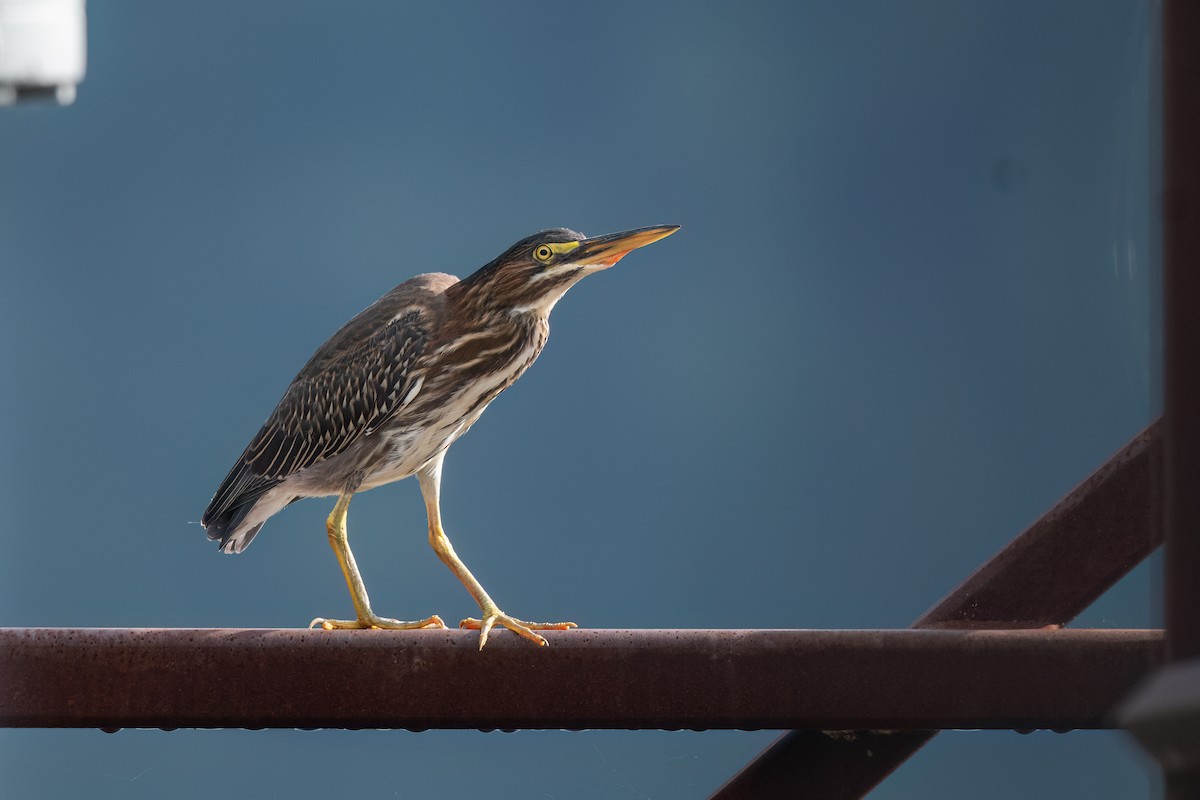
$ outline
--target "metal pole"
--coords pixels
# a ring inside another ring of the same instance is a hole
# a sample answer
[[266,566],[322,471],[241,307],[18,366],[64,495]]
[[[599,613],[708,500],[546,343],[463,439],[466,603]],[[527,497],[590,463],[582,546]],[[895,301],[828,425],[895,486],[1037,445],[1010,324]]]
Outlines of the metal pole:
[[1182,660],[1200,656],[1200,4],[1183,0],[1169,0],[1164,5],[1164,224],[1165,422],[1166,426],[1164,515],[1166,548],[1165,617],[1171,659]]
[[1106,727],[1108,709],[1162,662],[1161,631],[735,630],[579,630],[549,633],[551,648],[533,648],[513,635],[497,634],[482,652],[470,631],[362,631],[133,629],[0,629],[0,725],[27,727],[519,728],[704,729],[815,728],[825,730],[931,728],[1041,728]]
[[1127,704],[1122,721],[1164,767],[1168,800],[1200,797],[1200,357],[1200,145],[1200,5],[1192,0],[1165,0],[1163,4],[1163,193],[1164,436],[1163,495],[1164,552],[1164,617],[1170,663]]

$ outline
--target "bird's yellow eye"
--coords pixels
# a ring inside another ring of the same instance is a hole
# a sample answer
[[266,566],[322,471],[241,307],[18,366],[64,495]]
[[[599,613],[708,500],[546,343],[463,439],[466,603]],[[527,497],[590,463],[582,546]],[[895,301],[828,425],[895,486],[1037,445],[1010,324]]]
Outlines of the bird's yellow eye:
[[538,261],[547,262],[553,257],[553,251],[551,247],[545,244],[541,244],[533,252],[534,256]]

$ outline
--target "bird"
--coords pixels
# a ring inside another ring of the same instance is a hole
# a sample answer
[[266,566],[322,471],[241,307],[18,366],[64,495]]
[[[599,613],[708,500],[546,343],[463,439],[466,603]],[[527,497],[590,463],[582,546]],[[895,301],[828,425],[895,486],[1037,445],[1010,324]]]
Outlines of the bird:
[[461,620],[460,627],[480,631],[478,645],[482,650],[496,624],[542,647],[548,643],[537,631],[576,628],[573,622],[530,622],[504,613],[458,556],[443,528],[440,507],[442,468],[447,449],[477,421],[488,405],[530,367],[548,342],[550,312],[568,289],[586,276],[610,268],[631,251],[672,235],[680,226],[660,224],[590,238],[567,228],[547,229],[523,238],[463,280],[444,273],[421,274],[401,283],[349,321],[320,346],[288,386],[282,398],[221,483],[200,520],[208,536],[225,553],[242,553],[270,518],[292,502],[311,497],[337,497],[325,530],[346,582],[356,614],[354,619],[315,618],[308,626],[326,629],[410,629],[447,627],[437,614],[410,622],[376,615],[347,539],[348,506],[354,494],[416,475],[426,510],[429,544],[480,607],[480,616]]

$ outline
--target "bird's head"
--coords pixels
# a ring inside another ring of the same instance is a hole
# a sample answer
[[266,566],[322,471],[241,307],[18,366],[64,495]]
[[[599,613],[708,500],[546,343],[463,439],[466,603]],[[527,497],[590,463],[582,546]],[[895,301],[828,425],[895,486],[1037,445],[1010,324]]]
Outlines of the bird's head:
[[631,251],[671,235],[680,226],[668,225],[641,228],[589,238],[577,232],[562,228],[548,229],[520,240],[497,258],[461,282],[460,290],[495,310],[504,310],[511,314],[532,313],[546,316],[565,292],[586,275],[609,268]]

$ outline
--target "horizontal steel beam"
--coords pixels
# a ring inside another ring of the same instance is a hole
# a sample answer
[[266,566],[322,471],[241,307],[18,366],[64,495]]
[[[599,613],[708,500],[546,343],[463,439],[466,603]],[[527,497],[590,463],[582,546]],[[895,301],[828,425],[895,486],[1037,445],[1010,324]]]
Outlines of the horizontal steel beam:
[[762,729],[1093,728],[1109,726],[1108,711],[1162,660],[1161,631],[1074,630],[1046,631],[580,630],[547,633],[551,647],[536,648],[503,631],[479,652],[476,633],[465,631],[353,631],[178,629],[0,629],[0,725],[14,727],[465,728]]

